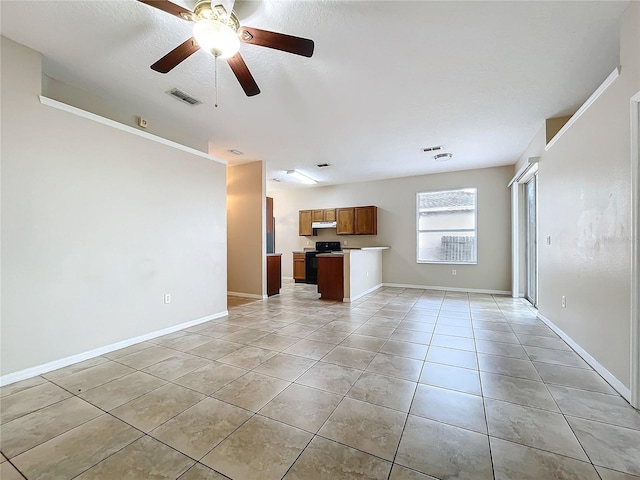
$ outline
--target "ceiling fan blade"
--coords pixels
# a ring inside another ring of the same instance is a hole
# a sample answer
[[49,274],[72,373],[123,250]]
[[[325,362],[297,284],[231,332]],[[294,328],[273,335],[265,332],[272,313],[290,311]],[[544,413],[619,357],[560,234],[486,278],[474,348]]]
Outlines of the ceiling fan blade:
[[201,48],[199,46],[193,37],[184,42],[153,64],[150,68],[161,73],[167,73]]
[[227,59],[228,63],[243,89],[246,95],[250,97],[259,94],[260,90],[253,77],[240,54],[241,53],[236,53],[234,56]]
[[145,4],[156,8],[165,12],[176,16],[182,19],[187,20],[191,19],[192,12],[186,9],[167,0],[137,0],[140,2]]
[[288,35],[244,26],[240,30],[240,38],[244,43],[253,44],[283,51],[307,57],[312,57],[314,49],[314,44],[313,40]]

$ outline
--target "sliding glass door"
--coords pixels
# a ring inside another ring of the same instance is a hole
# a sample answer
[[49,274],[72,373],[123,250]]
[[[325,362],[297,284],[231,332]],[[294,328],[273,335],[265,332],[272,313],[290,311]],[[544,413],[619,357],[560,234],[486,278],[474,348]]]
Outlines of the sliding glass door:
[[537,306],[537,196],[537,172],[525,185],[525,210],[526,230],[525,234],[526,242],[525,253],[526,285],[525,296],[533,306]]

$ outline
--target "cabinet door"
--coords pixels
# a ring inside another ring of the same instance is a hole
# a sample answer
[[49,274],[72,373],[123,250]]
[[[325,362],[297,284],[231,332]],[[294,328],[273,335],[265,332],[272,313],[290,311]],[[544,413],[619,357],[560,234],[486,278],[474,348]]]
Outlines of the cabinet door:
[[312,210],[312,221],[315,222],[319,222],[323,221],[324,217],[324,211],[322,210]]
[[324,221],[336,221],[336,209],[325,209],[324,212]]
[[368,206],[364,207],[355,207],[355,225],[354,229],[356,235],[377,235],[377,207],[373,206]]
[[304,281],[306,278],[306,271],[305,254],[297,254],[293,253],[293,276],[294,280],[299,281],[297,280]]
[[281,283],[281,259],[280,255],[271,255],[267,257],[267,295],[270,296],[276,295],[280,293]]
[[312,210],[300,210],[299,213],[299,236],[313,236],[312,225]]
[[336,230],[336,234],[341,235],[347,235],[354,234],[354,208],[337,208],[336,211],[336,219],[337,223]]

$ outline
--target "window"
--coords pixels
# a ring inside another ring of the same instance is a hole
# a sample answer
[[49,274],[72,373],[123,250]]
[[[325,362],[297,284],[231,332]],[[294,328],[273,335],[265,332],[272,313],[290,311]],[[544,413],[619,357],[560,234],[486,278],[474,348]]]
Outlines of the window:
[[476,214],[477,200],[477,188],[466,188],[462,189],[417,193],[417,263],[477,264],[477,218]]

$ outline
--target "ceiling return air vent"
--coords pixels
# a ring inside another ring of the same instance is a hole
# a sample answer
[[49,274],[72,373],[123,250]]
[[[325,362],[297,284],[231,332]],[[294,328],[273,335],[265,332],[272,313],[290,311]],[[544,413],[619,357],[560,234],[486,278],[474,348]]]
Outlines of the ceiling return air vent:
[[195,98],[176,88],[166,92],[166,93],[182,102],[192,106],[202,104],[202,101]]
[[315,165],[319,168],[329,167],[331,165],[327,163],[319,163],[321,164],[317,164]]
[[422,148],[422,151],[426,153],[429,152],[436,152],[442,150],[444,146],[442,145],[438,145],[436,146],[426,147]]

